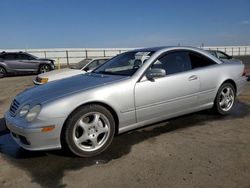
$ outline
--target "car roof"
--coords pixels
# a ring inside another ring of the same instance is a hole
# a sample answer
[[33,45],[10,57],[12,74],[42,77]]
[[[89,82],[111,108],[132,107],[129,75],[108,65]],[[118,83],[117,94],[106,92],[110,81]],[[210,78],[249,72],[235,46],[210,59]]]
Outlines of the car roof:
[[217,63],[220,64],[222,63],[219,59],[215,57],[206,50],[201,48],[194,47],[188,46],[160,46],[162,47],[158,47],[135,49],[131,51],[135,51],[148,52],[153,52],[157,53],[156,52],[172,50],[190,50],[196,52],[197,52],[204,55],[208,57]]
[[17,52],[10,52],[2,51],[0,54],[29,54],[26,52],[21,51]]
[[203,49],[195,47],[189,46],[162,46],[158,47],[154,47],[144,48],[140,48],[132,50],[133,51],[143,51],[141,52],[146,51],[144,52],[152,51],[154,52],[162,50],[174,49],[179,50],[183,49],[184,50],[193,50],[198,51],[196,50],[201,51],[199,50],[203,51]]
[[153,51],[157,51],[169,48],[173,47],[174,46],[162,46],[158,47],[152,47],[142,48],[138,48],[131,51],[146,51],[144,52]]

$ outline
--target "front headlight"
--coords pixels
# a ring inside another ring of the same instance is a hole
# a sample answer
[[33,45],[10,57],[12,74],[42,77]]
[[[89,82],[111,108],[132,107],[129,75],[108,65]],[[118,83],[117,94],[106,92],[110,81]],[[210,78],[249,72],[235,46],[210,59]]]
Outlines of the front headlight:
[[27,114],[29,111],[30,106],[28,105],[26,105],[20,110],[19,115],[20,117],[24,117],[26,114],[27,116]]
[[41,105],[36,105],[30,109],[26,116],[26,120],[29,122],[33,121],[38,115],[40,113],[41,109]]

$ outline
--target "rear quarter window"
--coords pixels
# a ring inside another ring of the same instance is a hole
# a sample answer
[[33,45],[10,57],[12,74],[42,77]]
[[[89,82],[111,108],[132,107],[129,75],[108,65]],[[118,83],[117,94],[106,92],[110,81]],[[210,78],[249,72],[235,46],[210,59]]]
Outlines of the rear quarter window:
[[203,67],[205,67],[217,64],[217,63],[206,57],[202,55],[194,53],[189,53],[189,57],[191,62],[192,68],[193,69]]

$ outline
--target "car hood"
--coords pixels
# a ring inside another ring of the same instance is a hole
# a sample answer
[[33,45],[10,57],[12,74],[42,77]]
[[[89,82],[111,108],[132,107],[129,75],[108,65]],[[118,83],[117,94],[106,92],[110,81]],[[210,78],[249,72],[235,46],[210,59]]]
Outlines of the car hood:
[[116,82],[127,77],[123,76],[111,75],[93,74],[95,73],[88,73],[86,74],[74,76],[69,78],[51,82],[48,83],[43,85],[33,87],[25,90],[21,93],[16,96],[16,100],[20,103],[22,104],[33,103],[34,101],[37,103],[44,103],[48,101],[48,100],[52,100],[56,98],[58,98],[71,94],[94,88],[95,87],[102,86],[111,83]]
[[48,78],[48,81],[51,81],[64,78],[74,76],[79,74],[83,74],[87,72],[76,69],[65,68],[63,68],[65,69],[55,70],[44,73],[37,75],[41,78]]

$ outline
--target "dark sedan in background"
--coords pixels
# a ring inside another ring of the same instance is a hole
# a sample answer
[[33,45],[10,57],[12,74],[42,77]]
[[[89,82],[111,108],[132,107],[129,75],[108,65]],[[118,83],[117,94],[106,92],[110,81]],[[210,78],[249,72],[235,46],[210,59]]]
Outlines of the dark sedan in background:
[[8,74],[27,73],[42,73],[47,72],[51,70],[54,70],[55,66],[54,65],[54,60],[49,59],[45,59],[39,58],[25,52],[1,52],[0,55],[0,77],[4,77]]

